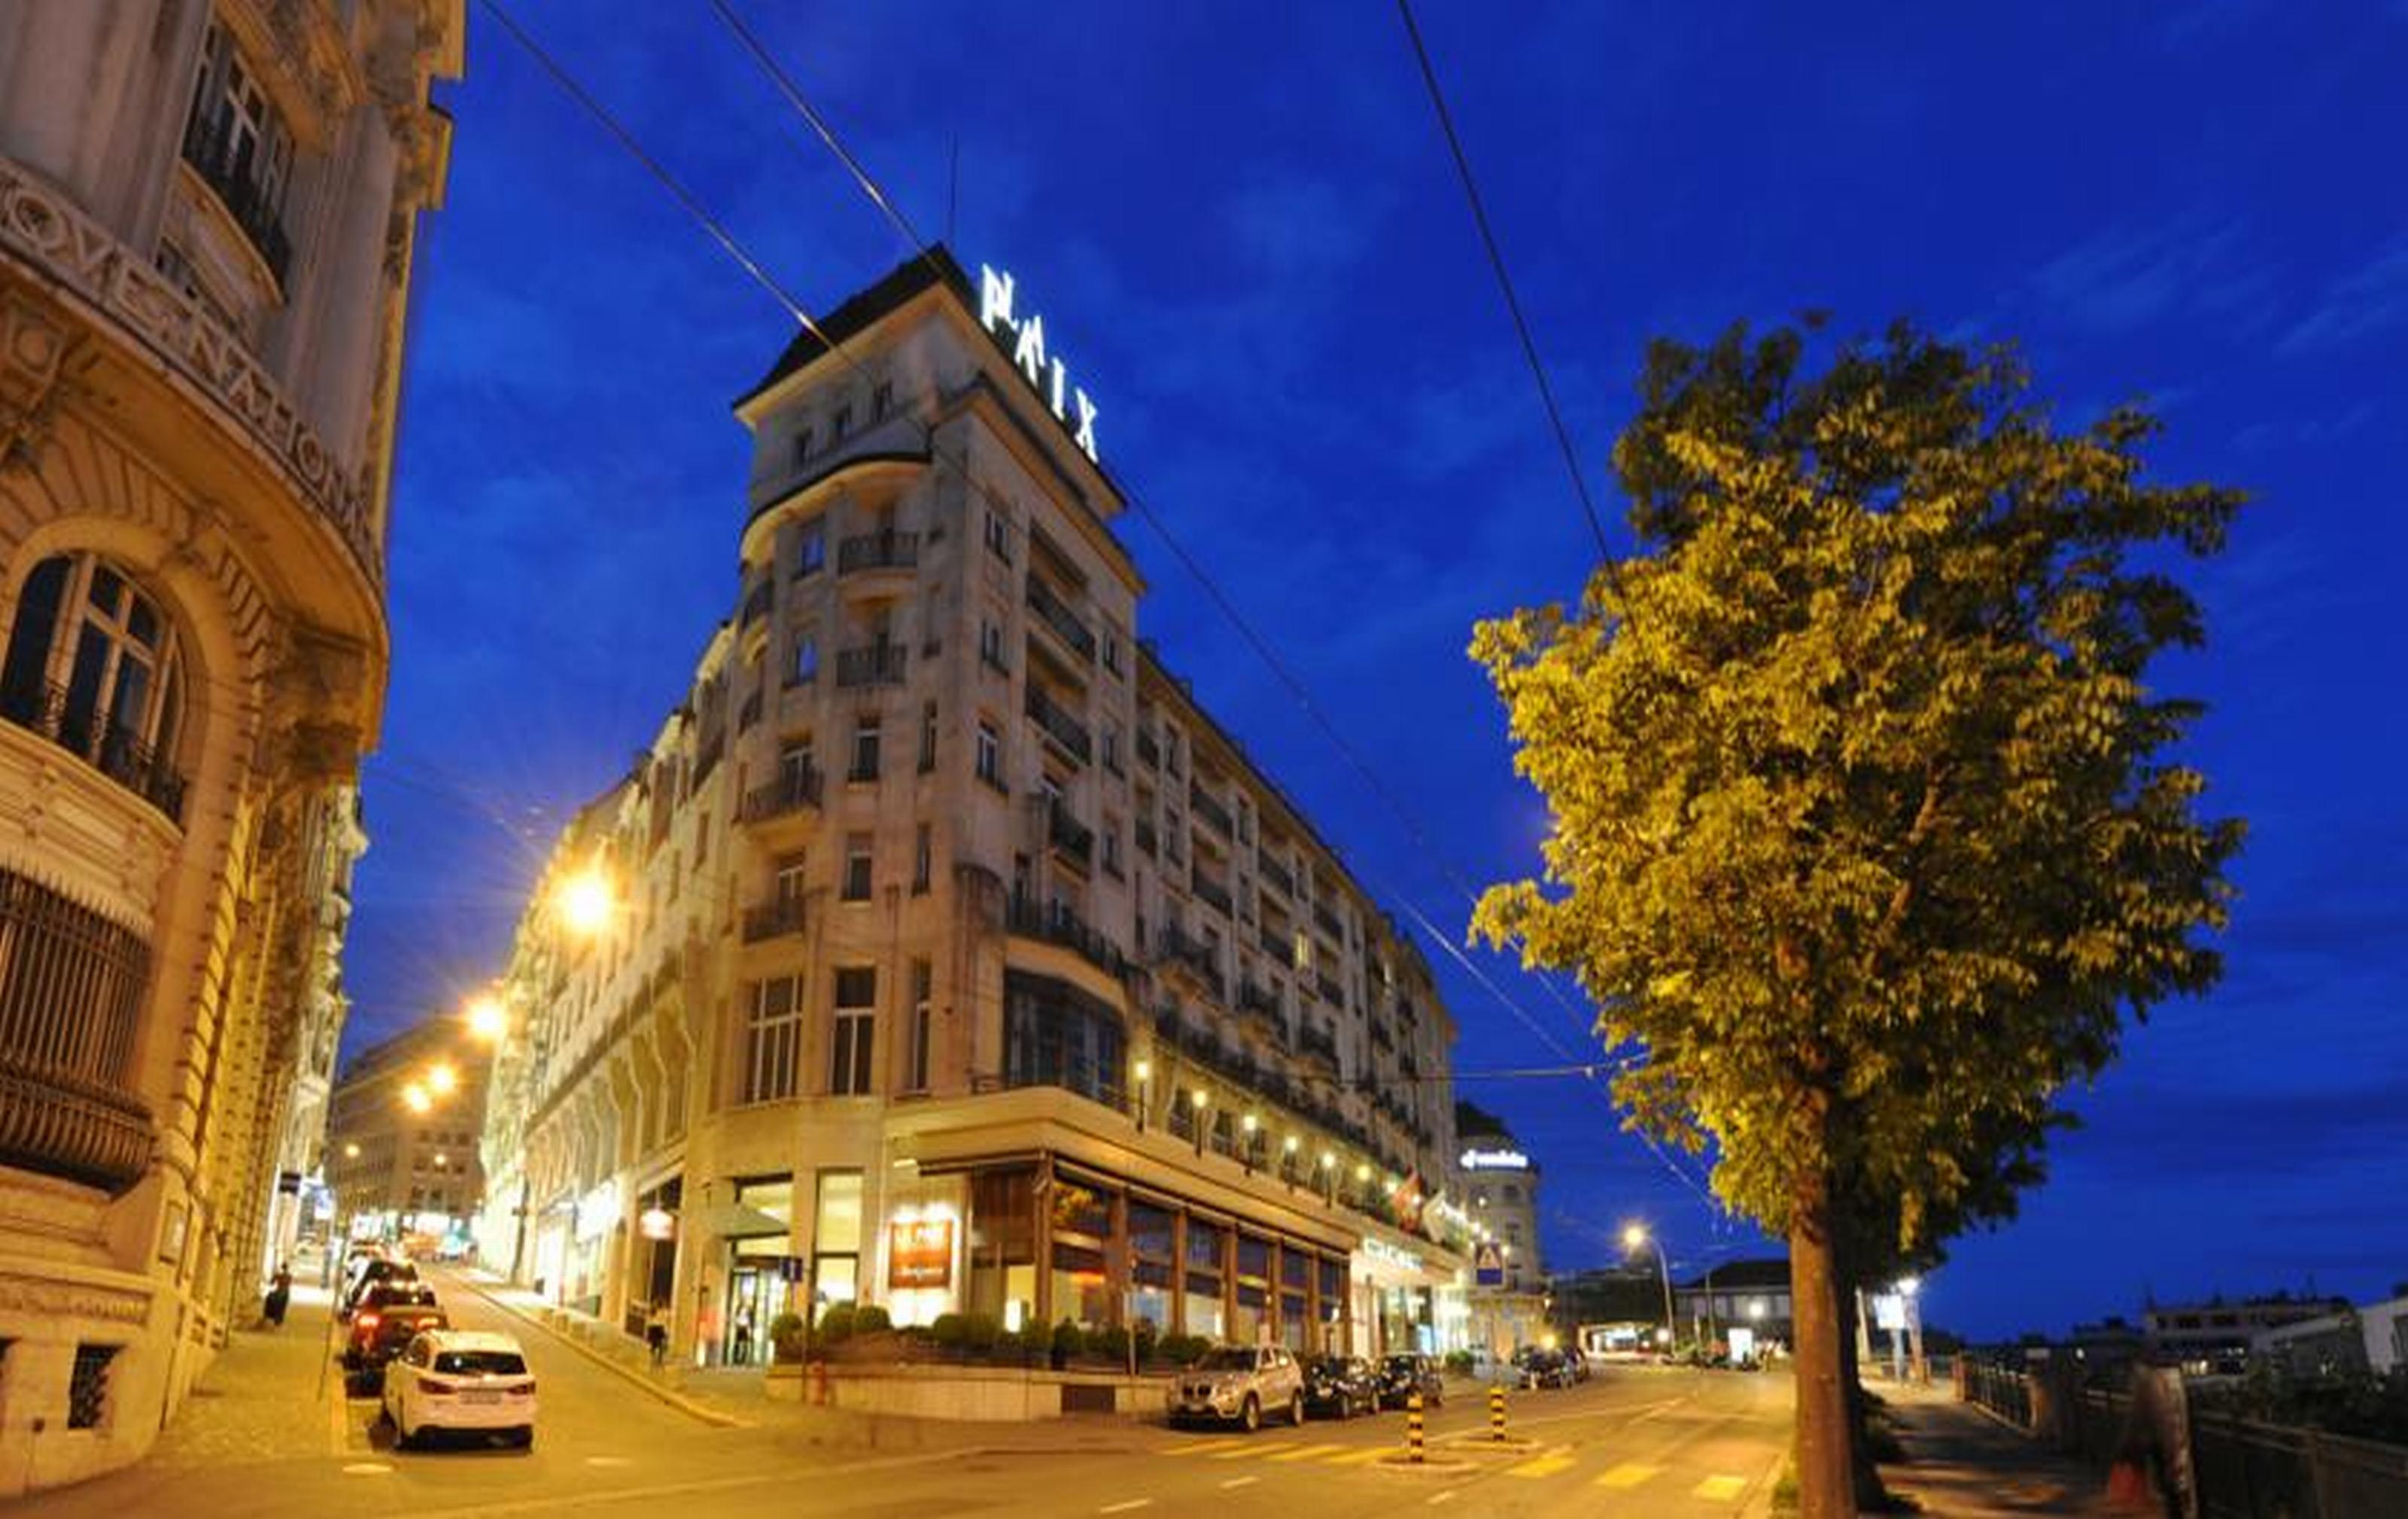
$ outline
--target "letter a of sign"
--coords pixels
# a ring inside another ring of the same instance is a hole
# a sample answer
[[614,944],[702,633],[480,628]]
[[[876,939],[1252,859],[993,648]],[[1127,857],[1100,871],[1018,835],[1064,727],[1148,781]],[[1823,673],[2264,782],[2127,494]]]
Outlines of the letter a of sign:
[[1014,353],[1014,363],[1023,372],[1031,385],[1039,388],[1041,394],[1045,383],[1044,375],[1047,365],[1044,332],[1041,315],[1033,315],[1018,326],[1018,341]]

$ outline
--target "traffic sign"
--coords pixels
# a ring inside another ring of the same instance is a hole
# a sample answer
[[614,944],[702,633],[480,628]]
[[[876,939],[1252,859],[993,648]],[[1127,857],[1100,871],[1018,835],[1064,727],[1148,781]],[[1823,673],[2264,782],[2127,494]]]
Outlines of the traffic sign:
[[1504,1263],[1501,1247],[1497,1241],[1480,1241],[1474,1247],[1474,1285],[1484,1287],[1503,1286],[1505,1280]]

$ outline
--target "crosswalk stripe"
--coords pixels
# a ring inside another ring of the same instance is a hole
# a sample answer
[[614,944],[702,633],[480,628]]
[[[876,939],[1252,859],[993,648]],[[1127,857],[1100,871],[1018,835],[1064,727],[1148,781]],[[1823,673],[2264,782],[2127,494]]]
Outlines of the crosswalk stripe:
[[1296,1442],[1285,1441],[1269,1444],[1255,1444],[1245,1441],[1236,1441],[1242,1448],[1211,1453],[1211,1459],[1222,1461],[1231,1461],[1258,1456],[1267,1456],[1278,1452],[1294,1449]]
[[1639,1486],[1663,1471],[1663,1467],[1626,1461],[1609,1468],[1596,1480],[1596,1485],[1610,1488],[1626,1489]]
[[1337,1444],[1312,1444],[1268,1455],[1268,1459],[1276,1462],[1294,1462],[1318,1458],[1333,1453],[1348,1450],[1347,1446]]
[[1165,1448],[1160,1454],[1167,1455],[1181,1456],[1206,1454],[1240,1445],[1245,1442],[1235,1438],[1224,1438],[1185,1443]]
[[1371,1446],[1348,1451],[1344,1454],[1328,1456],[1325,1464],[1343,1466],[1353,1466],[1369,1464],[1393,1453],[1393,1448],[1384,1446]]
[[1727,1475],[1714,1475],[1707,1478],[1693,1490],[1693,1496],[1709,1500],[1721,1501],[1737,1497],[1747,1485],[1744,1478]]
[[1505,1475],[1532,1480],[1552,1476],[1573,1466],[1577,1460],[1568,1448],[1558,1448],[1534,1459],[1505,1468]]

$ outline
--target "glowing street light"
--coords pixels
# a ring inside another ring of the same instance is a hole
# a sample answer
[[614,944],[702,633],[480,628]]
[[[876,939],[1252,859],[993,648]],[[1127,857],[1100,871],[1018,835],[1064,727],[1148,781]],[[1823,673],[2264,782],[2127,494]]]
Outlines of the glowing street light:
[[597,862],[581,869],[560,884],[555,895],[555,907],[566,928],[580,936],[595,936],[609,928],[616,904],[616,894],[605,869]]
[[454,1068],[447,1063],[438,1063],[428,1070],[424,1084],[435,1095],[451,1095],[459,1086],[459,1078]]
[[1665,1341],[1669,1349],[1677,1337],[1672,1295],[1669,1279],[1669,1266],[1660,1244],[1641,1223],[1632,1222],[1625,1228],[1622,1238],[1627,1251],[1635,1253],[1643,1248],[1652,1246],[1658,1260],[1665,1311]]
[[416,1082],[411,1082],[403,1089],[402,1097],[403,1104],[413,1113],[423,1114],[431,1110],[434,1099],[423,1086]]
[[361,1148],[356,1142],[347,1142],[342,1149],[346,1159],[357,1159],[361,1154]]
[[507,1012],[500,999],[488,991],[471,998],[465,1010],[465,1017],[470,1034],[480,1040],[496,1043],[502,1039],[507,1028]]

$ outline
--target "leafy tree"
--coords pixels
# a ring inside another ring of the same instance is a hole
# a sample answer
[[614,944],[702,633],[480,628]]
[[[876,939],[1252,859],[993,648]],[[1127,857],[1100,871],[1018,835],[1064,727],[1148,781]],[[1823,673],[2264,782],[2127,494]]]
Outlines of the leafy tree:
[[1800,1503],[1809,1519],[1851,1512],[1836,1248],[1869,1222],[1908,1252],[1999,1208],[2035,1160],[2066,1084],[2094,1077],[2115,1054],[2124,1015],[2213,984],[2221,961],[2199,937],[2223,924],[2239,824],[2199,817],[2203,778],[2166,757],[2199,710],[2143,684],[2155,655],[2201,640],[2199,609],[2164,566],[2219,549],[2237,492],[2143,484],[2140,453],[2157,425],[2132,407],[2062,434],[2029,397],[2029,378],[2008,354],[1967,351],[1901,326],[1806,374],[1807,333],[1732,331],[1704,350],[1656,343],[1642,376],[1641,411],[1613,453],[1641,552],[1594,575],[1577,608],[1546,607],[1480,625],[1471,646],[1506,704],[1520,769],[1552,805],[1543,877],[1492,888],[1474,929],[1537,966],[1574,970],[1598,1005],[1601,1039],[1643,1052],[1615,1083],[1630,1123],[1714,1153],[1717,1192],[1789,1239],[1793,1269]]

